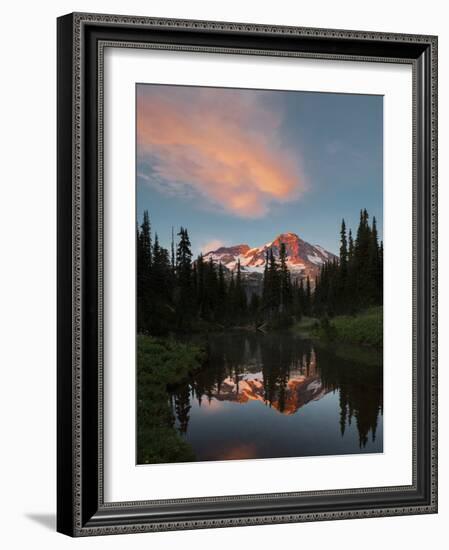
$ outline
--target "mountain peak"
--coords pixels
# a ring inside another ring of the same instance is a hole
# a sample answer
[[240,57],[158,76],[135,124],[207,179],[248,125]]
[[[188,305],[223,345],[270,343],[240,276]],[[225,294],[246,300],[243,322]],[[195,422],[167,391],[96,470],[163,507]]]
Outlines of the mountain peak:
[[279,259],[281,244],[285,244],[286,262],[293,278],[301,278],[309,276],[313,279],[317,276],[322,265],[328,261],[334,259],[334,255],[321,247],[312,245],[301,239],[295,232],[282,232],[273,241],[259,247],[251,248],[246,244],[241,244],[228,247],[221,247],[205,254],[205,258],[222,263],[229,271],[234,271],[239,261],[243,274],[253,274],[262,275],[265,267],[267,249],[272,250],[275,257]]
[[291,232],[285,232],[287,233],[282,233],[276,237],[276,238],[273,242],[273,243],[280,242],[286,242],[295,240],[297,241],[301,240],[299,236],[295,233]]

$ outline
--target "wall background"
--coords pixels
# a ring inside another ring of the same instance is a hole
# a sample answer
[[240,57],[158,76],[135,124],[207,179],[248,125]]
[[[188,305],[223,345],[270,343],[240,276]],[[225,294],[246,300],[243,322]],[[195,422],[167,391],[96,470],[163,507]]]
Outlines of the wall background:
[[[433,544],[440,549],[449,515],[448,471],[449,445],[444,435],[449,406],[447,399],[440,398],[440,514],[435,515],[227,529],[95,538],[73,540],[55,533],[55,466],[56,398],[55,394],[56,270],[56,181],[56,17],[72,11],[83,11],[325,27],[431,34],[439,34],[440,80],[440,312],[449,308],[447,289],[441,284],[449,277],[445,235],[449,233],[449,221],[443,214],[449,205],[447,152],[449,145],[448,111],[449,83],[449,35],[445,2],[439,0],[426,4],[413,0],[394,3],[386,0],[366,4],[351,0],[340,2],[326,0],[310,3],[229,0],[215,3],[204,0],[154,0],[150,3],[138,0],[74,1],[61,0],[57,2],[14,2],[3,8],[3,23],[1,36],[2,74],[0,110],[1,169],[0,234],[0,292],[1,376],[0,411],[2,438],[0,477],[1,540],[5,548],[26,548],[28,544],[38,548],[118,548],[125,544],[130,548],[163,548],[178,545],[186,549],[282,545],[376,549],[399,545],[410,550]],[[440,317],[440,392],[449,384],[448,362],[448,318]]]

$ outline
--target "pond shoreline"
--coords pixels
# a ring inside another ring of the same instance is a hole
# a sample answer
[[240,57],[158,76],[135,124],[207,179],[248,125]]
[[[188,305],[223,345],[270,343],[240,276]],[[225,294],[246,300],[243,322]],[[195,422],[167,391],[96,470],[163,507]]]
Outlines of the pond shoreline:
[[383,343],[383,306],[378,306],[366,310],[354,316],[347,315],[321,319],[313,318],[307,318],[294,325],[291,330],[299,335],[316,341],[331,342],[354,344],[378,349],[382,349]]

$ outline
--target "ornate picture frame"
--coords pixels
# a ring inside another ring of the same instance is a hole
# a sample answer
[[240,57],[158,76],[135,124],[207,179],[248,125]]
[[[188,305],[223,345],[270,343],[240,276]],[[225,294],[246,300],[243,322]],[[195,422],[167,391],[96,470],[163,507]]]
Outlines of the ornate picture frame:
[[[278,523],[430,513],[437,513],[437,37],[338,30],[78,13],[73,13],[58,19],[58,362],[58,478],[57,531],[72,536],[81,536]],[[104,363],[103,358],[104,264],[103,125],[104,49],[111,46],[122,48],[151,48],[172,51],[209,52],[227,55],[244,55],[406,64],[412,67],[413,123],[413,311],[412,420],[412,483],[408,485],[275,493],[267,492],[261,484],[260,493],[229,496],[210,495],[199,498],[154,499],[150,491],[145,501],[106,502],[104,496]]]

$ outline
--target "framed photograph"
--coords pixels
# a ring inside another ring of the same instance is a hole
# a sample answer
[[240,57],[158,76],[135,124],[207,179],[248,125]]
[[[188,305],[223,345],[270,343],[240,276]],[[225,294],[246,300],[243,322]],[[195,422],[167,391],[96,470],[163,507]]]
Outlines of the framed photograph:
[[428,513],[437,512],[437,37],[78,13],[58,18],[58,532],[78,536]]

